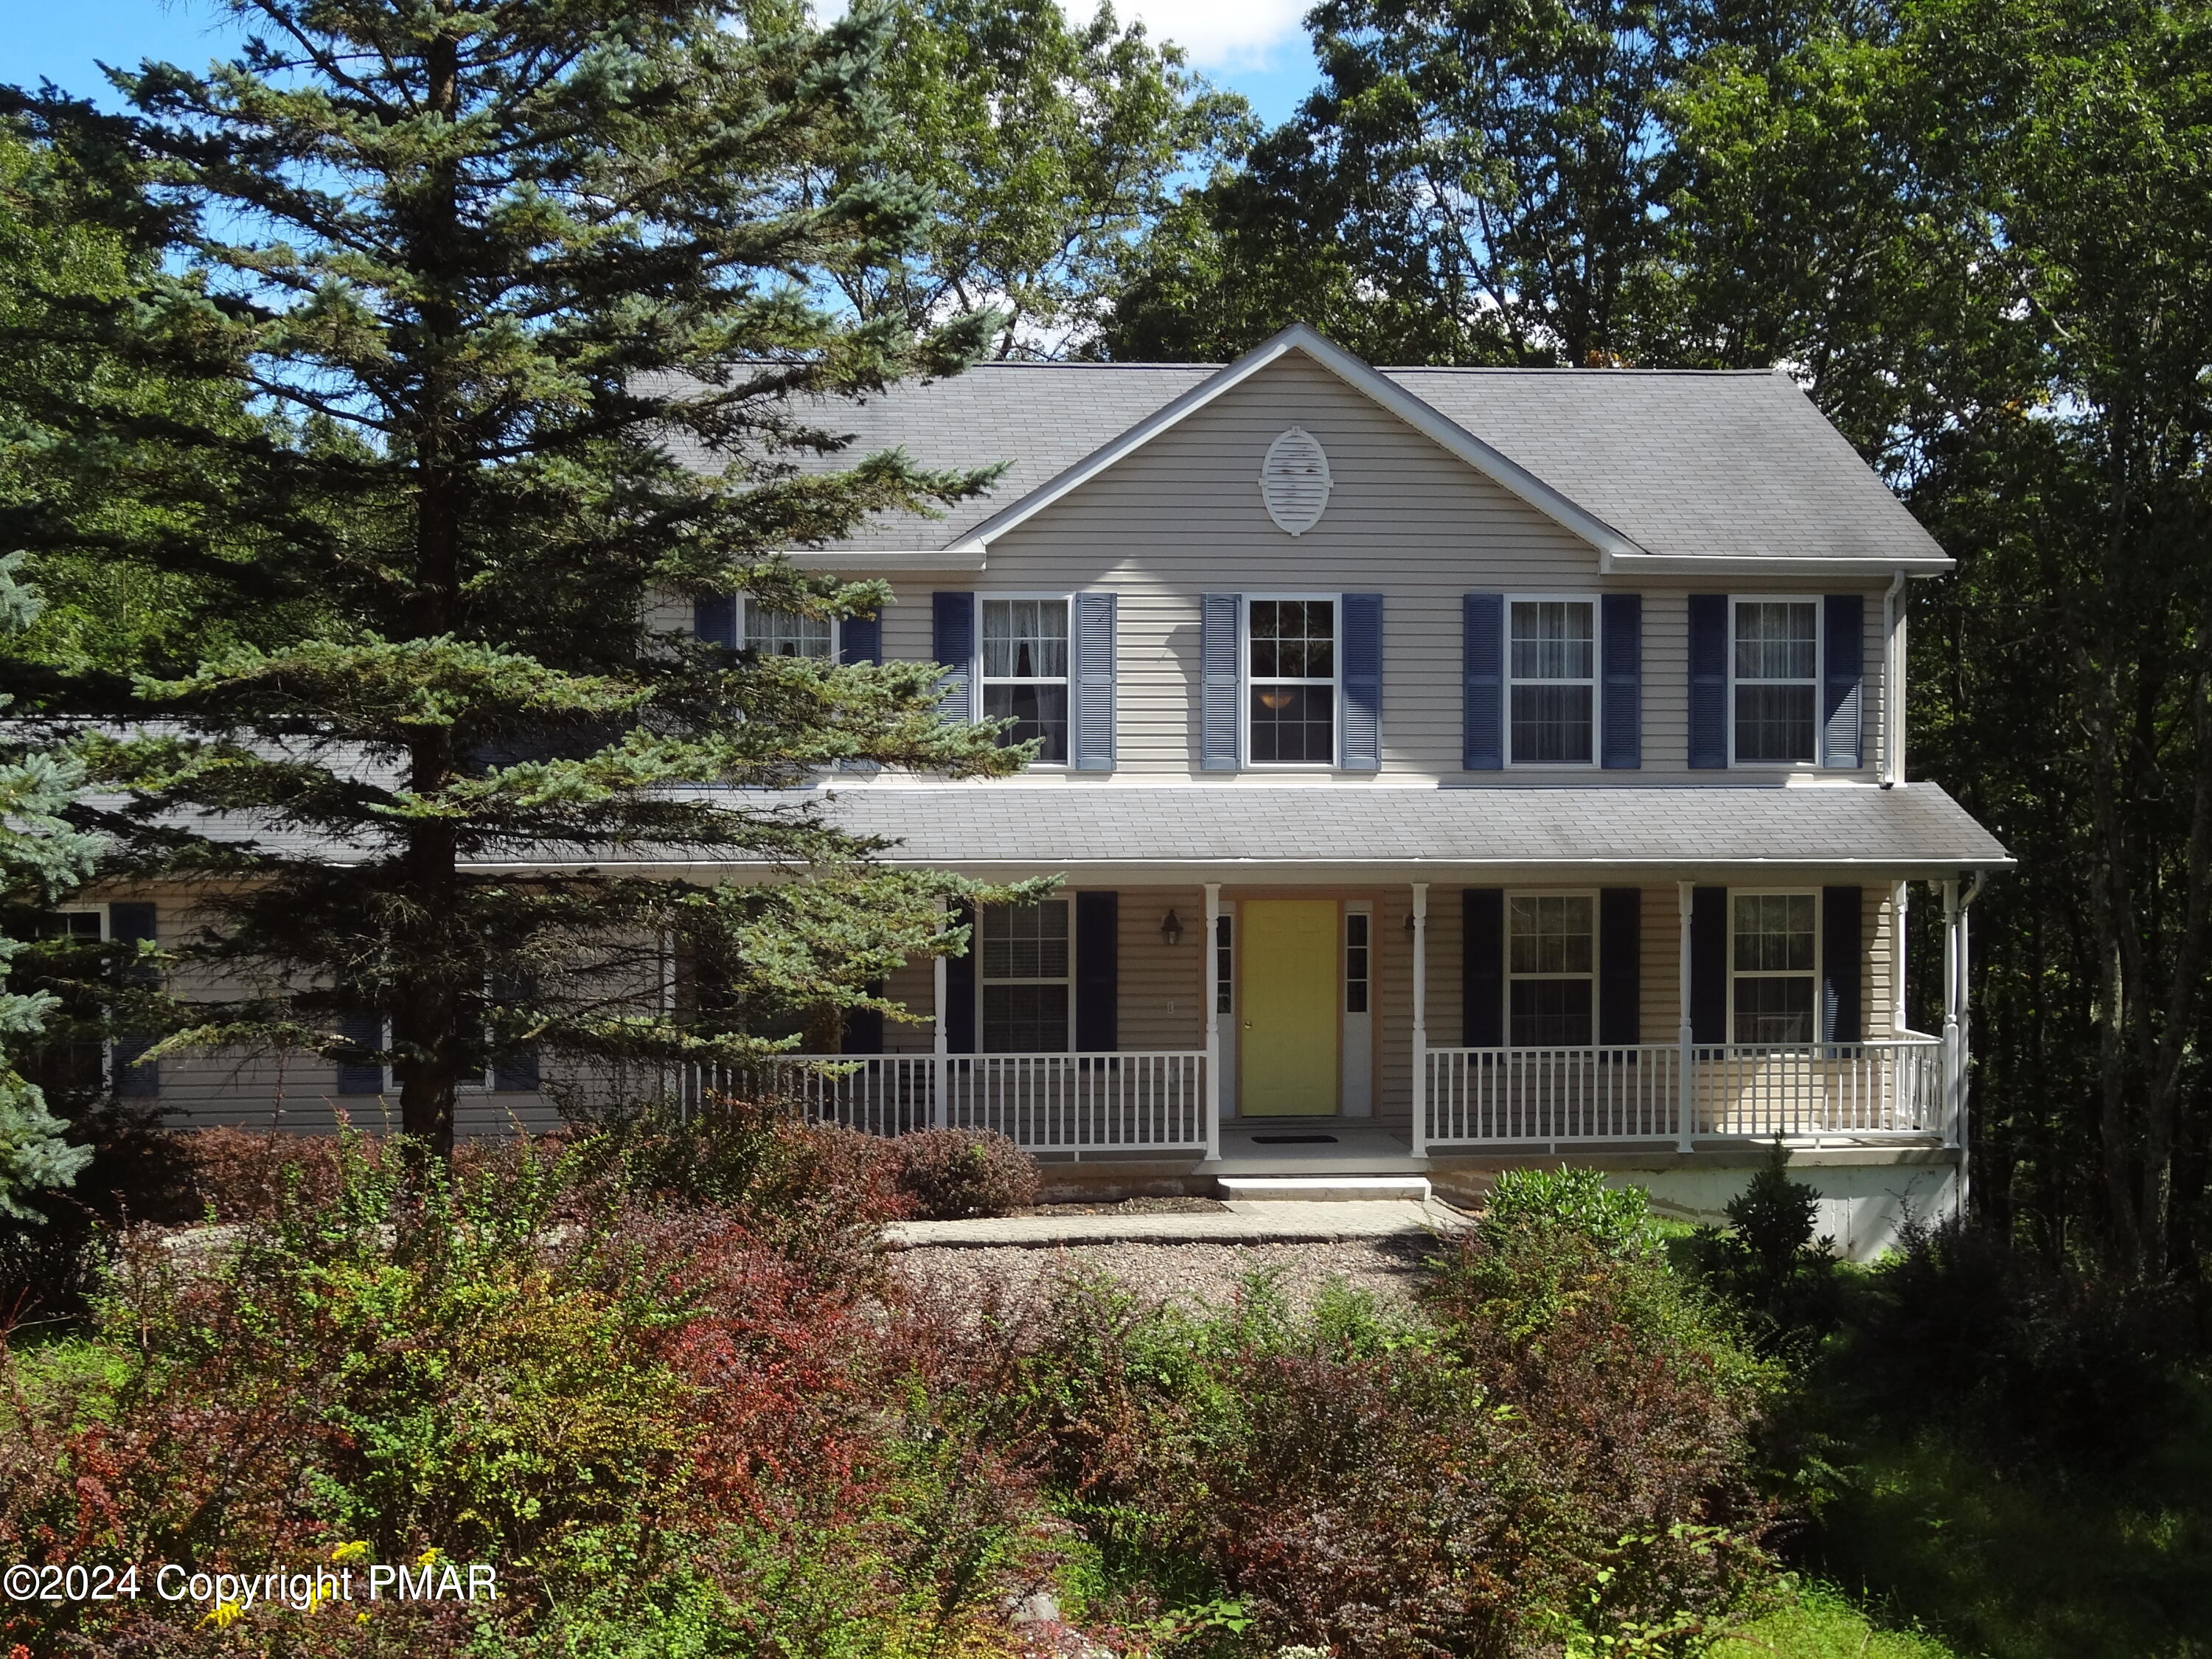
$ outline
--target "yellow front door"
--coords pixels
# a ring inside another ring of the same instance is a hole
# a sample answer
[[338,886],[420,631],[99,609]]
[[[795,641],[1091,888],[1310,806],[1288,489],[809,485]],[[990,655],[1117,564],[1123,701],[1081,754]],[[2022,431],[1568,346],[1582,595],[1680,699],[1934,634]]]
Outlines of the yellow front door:
[[1328,900],[1248,900],[1240,903],[1240,1048],[1238,1055],[1239,1114],[1245,1116],[1334,1114],[1339,1108],[1338,903]]

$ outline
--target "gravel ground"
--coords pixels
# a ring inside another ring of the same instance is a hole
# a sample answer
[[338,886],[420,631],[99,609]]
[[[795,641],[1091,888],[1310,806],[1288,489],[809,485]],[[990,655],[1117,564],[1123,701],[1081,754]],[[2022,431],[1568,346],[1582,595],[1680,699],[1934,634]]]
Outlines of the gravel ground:
[[976,1305],[994,1290],[1001,1298],[1020,1298],[1060,1273],[1109,1273],[1146,1300],[1176,1303],[1193,1310],[1223,1309],[1232,1300],[1243,1279],[1255,1269],[1273,1271],[1291,1301],[1303,1307],[1330,1280],[1341,1280],[1389,1304],[1408,1306],[1424,1274],[1419,1260],[1434,1247],[1428,1238],[1402,1238],[1243,1245],[1116,1243],[1036,1248],[920,1248],[898,1255],[891,1270],[916,1285],[947,1295],[956,1305]]

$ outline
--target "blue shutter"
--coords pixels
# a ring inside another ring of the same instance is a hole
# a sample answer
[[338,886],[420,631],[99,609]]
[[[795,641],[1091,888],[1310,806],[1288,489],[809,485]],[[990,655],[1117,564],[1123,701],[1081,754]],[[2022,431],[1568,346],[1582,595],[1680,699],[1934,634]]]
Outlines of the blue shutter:
[[1600,1045],[1628,1046],[1640,1042],[1640,890],[1632,887],[1607,887],[1599,891],[1596,1036]]
[[1116,704],[1116,596],[1111,592],[1086,592],[1075,595],[1073,605],[1075,703],[1072,759],[1076,770],[1113,771],[1115,766]]
[[1241,763],[1240,677],[1239,665],[1243,602],[1240,594],[1206,594],[1202,599],[1200,646],[1200,711],[1201,769],[1212,771],[1239,769]]
[[1079,891],[1074,897],[1075,944],[1075,1049],[1088,1053],[1108,1053],[1118,1049],[1118,894],[1111,891]]
[[1822,763],[1826,767],[1856,769],[1863,764],[1864,637],[1864,600],[1857,595],[1826,596],[1822,605],[1824,638]]
[[1853,1044],[1863,1040],[1863,903],[1861,890],[1855,885],[1822,889],[1822,955],[1820,1035],[1823,1041]]
[[842,619],[839,627],[840,646],[839,660],[847,666],[878,663],[883,660],[881,641],[881,621],[878,616],[850,616]]
[[1382,670],[1382,596],[1378,593],[1346,593],[1342,596],[1342,655],[1340,681],[1340,757],[1343,770],[1370,771],[1380,769],[1380,721]]
[[1463,767],[1469,770],[1500,769],[1504,764],[1504,598],[1498,593],[1469,593],[1463,597]]
[[734,594],[725,593],[698,596],[694,602],[693,633],[698,640],[734,652],[738,647],[738,600]]
[[1462,892],[1462,1046],[1472,1048],[1504,1047],[1505,954],[1504,890],[1468,888]]
[[1722,887],[1699,886],[1693,888],[1691,923],[1691,1018],[1692,1042],[1702,1045],[1717,1045],[1727,1042],[1728,962],[1729,942],[1727,889]]
[[1729,603],[1727,595],[1692,594],[1687,600],[1689,695],[1688,765],[1693,769],[1719,769],[1727,767],[1727,705],[1729,675]]
[[[536,1044],[531,1044],[493,1056],[490,1067],[492,1090],[501,1092],[536,1092],[540,1082],[538,1056]],[[502,1004],[530,1000],[532,988],[522,980],[495,976],[489,988],[493,1000]]]
[[1641,720],[1642,601],[1638,594],[1607,594],[1601,596],[1601,764],[1605,769],[1633,769],[1641,767]]
[[933,594],[933,659],[946,671],[940,683],[939,713],[945,720],[969,724],[978,718],[973,693],[975,637],[975,595],[968,592],[939,592]]
[[[337,1065],[337,1093],[343,1097],[381,1096],[385,1088],[385,1069],[380,1060],[339,1060]],[[377,1051],[385,1048],[384,1022],[378,1013],[357,1011],[343,1014],[337,1022],[337,1034],[362,1050]]]
[[[160,1094],[159,1062],[137,1063],[155,1039],[149,1036],[137,1034],[118,1036],[113,1044],[115,1094],[126,1098],[151,1098]],[[157,906],[150,902],[112,902],[108,908],[108,934],[111,943],[157,942]],[[129,982],[143,987],[158,986],[158,973],[133,969],[125,970]]]
[[969,940],[963,953],[945,958],[945,1007],[941,1011],[949,1053],[967,1054],[976,1052],[977,962],[980,945],[977,908],[973,903],[963,901],[955,905],[955,921],[969,931]]

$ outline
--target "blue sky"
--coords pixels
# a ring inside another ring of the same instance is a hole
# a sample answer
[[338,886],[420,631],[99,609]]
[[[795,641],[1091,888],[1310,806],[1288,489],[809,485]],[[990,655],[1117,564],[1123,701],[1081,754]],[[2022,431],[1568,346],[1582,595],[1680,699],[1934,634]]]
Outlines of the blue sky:
[[[198,66],[240,39],[216,0],[0,0],[0,81],[34,86],[43,76],[79,95],[111,96],[95,66],[100,61],[131,66],[149,57]],[[1116,13],[1143,19],[1154,37],[1178,40],[1190,52],[1193,63],[1219,83],[1242,91],[1270,125],[1285,118],[1314,82],[1312,59],[1299,19],[1308,0],[1122,0]]]

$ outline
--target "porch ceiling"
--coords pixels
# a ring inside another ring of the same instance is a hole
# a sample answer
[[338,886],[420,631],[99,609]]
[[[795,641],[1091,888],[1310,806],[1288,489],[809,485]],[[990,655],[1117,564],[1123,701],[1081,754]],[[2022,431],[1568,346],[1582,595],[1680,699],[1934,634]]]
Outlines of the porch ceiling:
[[1769,785],[1413,787],[1226,784],[1095,787],[1014,782],[957,785],[861,784],[839,790],[796,792],[773,798],[794,808],[817,808],[848,831],[893,840],[890,861],[993,875],[1060,872],[1078,881],[1334,882],[1497,880],[1505,877],[1642,872],[1674,877],[1845,871],[1890,879],[1934,878],[2012,864],[2006,850],[1936,785]]

